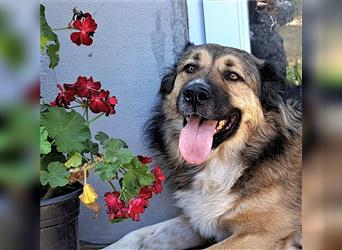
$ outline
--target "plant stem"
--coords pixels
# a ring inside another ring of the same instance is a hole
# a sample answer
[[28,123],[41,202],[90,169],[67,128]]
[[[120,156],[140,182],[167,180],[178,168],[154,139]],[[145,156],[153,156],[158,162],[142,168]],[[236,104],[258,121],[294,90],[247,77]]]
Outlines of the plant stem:
[[56,189],[51,187],[48,187],[48,189],[44,196],[43,195],[42,200],[45,199],[51,198],[53,195]]
[[83,105],[77,105],[75,106],[69,107],[70,109],[80,107]]
[[85,110],[86,114],[85,112],[86,116],[86,121],[89,128],[89,118],[88,107],[86,107],[86,112]]
[[57,31],[62,30],[71,29],[68,27],[64,27],[66,28],[60,28],[52,29],[53,31]]
[[108,182],[115,192],[115,190],[116,190],[113,184],[109,179]]
[[102,113],[98,115],[94,118],[89,121],[89,124],[93,122],[102,116],[104,113]]

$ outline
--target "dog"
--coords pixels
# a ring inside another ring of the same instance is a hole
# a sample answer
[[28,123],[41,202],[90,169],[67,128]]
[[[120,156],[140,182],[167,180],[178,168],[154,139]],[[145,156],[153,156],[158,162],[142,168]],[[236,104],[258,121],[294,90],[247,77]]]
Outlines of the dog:
[[301,248],[301,189],[302,161],[301,153],[302,137],[300,88],[289,85],[279,76],[273,66],[242,50],[213,44],[195,46],[190,44],[185,49],[183,54],[177,63],[162,80],[159,93],[159,101],[156,105],[153,115],[147,124],[146,131],[151,147],[155,151],[160,165],[168,169],[168,182],[173,189],[175,202],[182,212],[179,217],[134,231],[130,233],[106,249],[185,249],[211,245],[207,249],[294,249]]

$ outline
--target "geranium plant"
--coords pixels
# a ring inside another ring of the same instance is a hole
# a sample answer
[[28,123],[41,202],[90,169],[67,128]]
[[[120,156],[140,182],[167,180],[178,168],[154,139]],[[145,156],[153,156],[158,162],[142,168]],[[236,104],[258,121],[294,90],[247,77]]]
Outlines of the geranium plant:
[[[41,103],[40,141],[41,164],[40,179],[42,190],[42,198],[49,198],[58,193],[66,187],[78,182],[83,184],[83,192],[79,198],[83,203],[97,214],[100,208],[97,191],[86,181],[90,173],[98,176],[101,181],[108,182],[109,191],[104,194],[107,214],[110,222],[118,222],[130,218],[137,222],[140,218],[140,214],[144,212],[153,194],[159,194],[162,190],[162,182],[166,179],[158,165],[151,172],[148,166],[153,160],[148,157],[134,154],[123,140],[115,138],[110,138],[105,132],[97,132],[93,138],[90,128],[99,117],[105,118],[115,114],[115,108],[118,103],[117,97],[111,95],[109,91],[102,88],[101,83],[91,77],[79,76],[74,83],[56,84],[59,91],[55,99],[51,103]],[[88,46],[92,44],[92,37],[97,26],[91,14],[74,10],[72,19],[67,28],[72,30],[70,40],[78,45],[84,44]],[[55,67],[58,63],[57,59],[59,48],[58,37],[50,27],[45,20],[44,8],[41,4],[41,19],[44,31],[41,46],[50,58],[50,66]]]

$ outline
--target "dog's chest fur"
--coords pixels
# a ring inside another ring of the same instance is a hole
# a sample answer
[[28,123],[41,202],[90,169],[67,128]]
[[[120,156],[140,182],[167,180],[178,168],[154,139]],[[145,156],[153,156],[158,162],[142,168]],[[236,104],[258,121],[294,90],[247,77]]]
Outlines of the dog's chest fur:
[[219,241],[227,237],[229,232],[225,231],[220,222],[221,216],[229,217],[230,215],[229,211],[234,204],[236,197],[230,190],[234,183],[241,175],[243,168],[240,162],[236,161],[223,162],[216,160],[212,160],[205,168],[194,177],[191,187],[186,190],[180,190],[175,193],[175,197],[178,205],[189,219],[193,227],[200,232],[203,237],[210,238],[214,238]]

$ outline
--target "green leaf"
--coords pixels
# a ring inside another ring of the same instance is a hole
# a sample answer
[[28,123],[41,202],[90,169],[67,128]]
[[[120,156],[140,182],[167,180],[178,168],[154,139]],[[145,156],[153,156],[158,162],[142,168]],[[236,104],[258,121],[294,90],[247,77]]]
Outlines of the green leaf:
[[122,184],[123,188],[128,189],[133,189],[137,188],[137,180],[138,182],[137,176],[131,171],[127,171],[129,172],[126,172],[123,178]]
[[104,145],[105,141],[110,138],[109,137],[109,136],[103,132],[99,132],[95,135],[95,139],[100,142],[101,145]]
[[44,53],[45,50],[48,42],[48,38],[46,36],[42,36],[41,34],[40,39],[40,49],[41,53]]
[[115,162],[118,160],[118,157],[116,157],[116,152],[114,150],[110,149],[105,149],[104,153],[104,157],[106,161],[114,163]]
[[129,163],[131,164],[125,166],[130,169],[131,172],[137,177],[140,187],[150,185],[155,180],[154,176],[149,170],[148,166],[145,165],[140,162],[137,157],[133,157],[135,158]]
[[58,65],[59,59],[59,48],[60,48],[59,44],[49,44],[47,47],[46,53],[49,57],[50,58],[50,62],[49,66],[52,70],[53,69]]
[[130,150],[125,148],[121,148],[117,153],[117,157],[121,164],[125,164],[131,162],[132,160],[135,156],[133,154]]
[[105,140],[104,144],[104,148],[106,149],[110,149],[115,152],[119,150],[122,146],[121,141],[117,139],[112,138],[110,139]]
[[98,172],[99,174],[100,179],[103,181],[111,180],[112,179],[116,176],[119,169],[119,165],[117,164],[109,163],[105,162],[101,162],[97,164],[95,168],[95,172]]
[[87,139],[85,142],[85,146],[86,148],[85,152],[88,153],[92,153],[90,154],[96,155],[99,151],[99,147],[98,143],[91,142],[93,141],[91,139]]
[[47,132],[46,128],[41,126],[40,129],[40,153],[43,154],[47,154],[51,152],[51,143],[47,140],[48,136],[48,132]]
[[122,148],[128,148],[128,144],[124,141],[121,139],[116,139],[119,140],[121,142]]
[[137,196],[138,194],[138,190],[133,190],[122,188],[120,192],[120,199],[121,199],[126,202],[127,202],[131,199]]
[[79,152],[75,152],[67,161],[64,165],[68,168],[75,167],[75,168],[81,165],[82,163],[82,156]]
[[123,221],[127,218],[116,218],[112,220],[109,220],[110,223],[118,223]]
[[64,167],[63,163],[59,162],[52,162],[48,165],[47,170],[49,171],[43,171],[45,170],[40,171],[40,181],[42,185],[44,185],[48,184],[52,187],[62,187],[68,184],[69,182],[69,175],[70,175],[66,168]]
[[44,52],[46,47],[46,53],[49,57],[50,59],[50,63],[49,67],[53,69],[56,67],[59,61],[59,55],[60,43],[59,43],[57,35],[53,32],[51,28],[48,24],[46,20],[45,13],[45,7],[41,3],[40,8],[40,46],[41,52]]
[[140,185],[143,186],[147,186],[152,184],[155,179],[154,175],[151,173],[145,173],[143,174],[138,176],[138,180]]
[[57,146],[57,151],[67,153],[76,152],[82,152],[85,148],[85,141],[91,138],[90,130],[85,121],[80,114],[74,111],[68,112],[61,108],[57,107],[49,107],[48,112],[41,114],[41,123],[47,130],[49,135],[54,139]]
[[49,154],[45,155],[41,155],[43,156],[40,158],[40,165],[41,163],[40,169],[42,170],[46,170],[49,163],[52,162],[57,161],[61,162],[65,162],[66,160],[66,159],[63,153],[56,151],[57,150],[53,147],[52,146],[52,150]]

